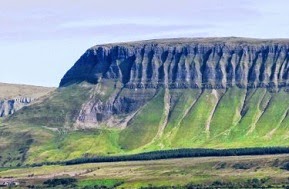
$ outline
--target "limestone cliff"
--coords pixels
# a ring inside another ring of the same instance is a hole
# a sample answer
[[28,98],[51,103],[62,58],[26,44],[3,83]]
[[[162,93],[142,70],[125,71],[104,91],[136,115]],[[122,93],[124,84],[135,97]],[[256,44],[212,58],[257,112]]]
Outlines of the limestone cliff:
[[33,99],[29,97],[16,97],[16,98],[4,100],[0,100],[0,117],[2,117],[13,114],[14,113],[23,107],[28,105],[35,99]]
[[[168,107],[173,105],[177,98],[172,90],[189,88],[196,89],[226,89],[235,86],[239,88],[270,88],[270,90],[288,86],[289,82],[289,40],[266,40],[235,38],[197,38],[195,39],[177,39],[155,40],[127,43],[100,45],[88,49],[69,71],[64,76],[60,83],[60,87],[85,81],[96,85],[95,91],[88,102],[84,104],[77,120],[77,124],[83,127],[99,127],[102,125],[108,125],[121,127],[125,127],[129,121],[140,109],[144,105],[157,94],[159,90],[165,88],[167,96],[164,100]],[[101,96],[106,96],[106,98],[101,98]],[[160,110],[164,108],[159,106]]]
[[97,83],[102,79],[108,79],[121,82],[125,88],[156,88],[163,86],[170,88],[223,88],[236,85],[240,87],[282,87],[288,85],[289,80],[289,68],[288,59],[289,41],[273,40],[262,40],[235,38],[206,38],[204,39],[181,39],[155,40],[139,42],[101,45],[90,48],[65,75],[61,81],[60,86],[64,86],[76,82],[87,81],[91,83]]

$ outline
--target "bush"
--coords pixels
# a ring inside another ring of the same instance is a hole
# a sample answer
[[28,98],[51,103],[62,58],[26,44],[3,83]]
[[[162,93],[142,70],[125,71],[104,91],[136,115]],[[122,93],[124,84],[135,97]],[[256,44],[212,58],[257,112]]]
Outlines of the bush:
[[283,166],[283,169],[287,170],[288,172],[289,170],[289,162],[287,163]]
[[50,186],[48,187],[53,187],[61,185],[66,186],[70,185],[74,185],[77,181],[77,179],[73,178],[54,178],[52,179],[51,179],[44,181],[43,185],[44,184]]
[[236,169],[249,169],[253,166],[252,165],[244,163],[237,163],[233,165],[233,168]]

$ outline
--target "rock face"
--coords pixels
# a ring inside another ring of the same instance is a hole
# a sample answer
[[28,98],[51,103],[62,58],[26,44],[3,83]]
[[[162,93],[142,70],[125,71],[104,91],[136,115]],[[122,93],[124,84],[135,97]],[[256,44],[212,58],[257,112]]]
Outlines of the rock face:
[[8,84],[4,83],[0,83],[0,117],[2,117],[10,115],[21,109],[23,107],[29,105],[35,100],[39,99],[40,97],[44,96],[54,90],[54,88],[42,87],[26,85]]
[[2,117],[13,114],[14,113],[18,110],[25,106],[29,105],[34,99],[33,99],[29,97],[20,97],[16,98],[7,100],[0,100],[0,117]]
[[235,85],[243,88],[250,87],[280,87],[287,86],[289,82],[289,70],[288,59],[289,41],[267,40],[260,40],[233,38],[211,38],[207,39],[183,39],[159,40],[118,44],[112,44],[97,46],[93,47],[87,51],[65,75],[61,81],[60,86],[64,86],[71,83],[85,81],[92,83],[97,83],[102,79],[108,79],[121,82],[125,88],[156,88],[163,86],[170,88],[224,88]]
[[[197,89],[224,89],[235,86],[241,88],[265,88],[275,89],[279,87],[286,87],[289,83],[289,41],[279,40],[265,40],[234,38],[202,38],[198,39],[181,39],[155,40],[138,42],[114,44],[101,45],[90,48],[85,53],[64,76],[60,83],[60,87],[85,81],[97,85],[95,91],[91,98],[83,107],[77,121],[78,125],[86,127],[98,127],[102,125],[122,126],[126,126],[132,116],[162,88],[166,90],[167,94],[166,103],[173,104],[174,95],[170,95],[170,91],[174,89],[184,89],[188,88]],[[108,98],[104,99],[99,97],[103,92]],[[115,89],[111,94],[107,88]],[[105,88],[106,83],[110,83]]]

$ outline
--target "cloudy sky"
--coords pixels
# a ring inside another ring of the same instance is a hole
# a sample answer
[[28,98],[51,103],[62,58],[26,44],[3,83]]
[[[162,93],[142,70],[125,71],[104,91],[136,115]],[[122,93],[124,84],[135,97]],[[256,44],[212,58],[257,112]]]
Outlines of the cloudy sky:
[[186,0],[138,0],[100,0],[12,0],[6,1],[2,0],[0,4],[0,82],[28,84],[47,86],[57,86],[61,78],[66,72],[84,52],[88,48],[94,45],[111,42],[142,40],[155,38],[225,36],[234,36],[260,38],[289,38],[289,0],[283,0]]

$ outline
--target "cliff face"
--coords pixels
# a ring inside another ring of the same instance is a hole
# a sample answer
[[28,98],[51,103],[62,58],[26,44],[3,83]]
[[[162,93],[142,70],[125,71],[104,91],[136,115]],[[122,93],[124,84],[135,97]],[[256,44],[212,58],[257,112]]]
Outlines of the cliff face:
[[[289,82],[289,41],[279,40],[262,40],[235,38],[209,38],[207,39],[181,39],[157,40],[128,43],[102,45],[93,47],[88,50],[65,75],[61,81],[60,87],[84,81],[91,83],[96,84],[96,89],[88,102],[83,106],[78,119],[77,124],[83,127],[99,127],[102,125],[108,125],[120,127],[125,127],[136,113],[158,93],[161,89],[165,89],[165,95],[164,102],[167,107],[159,107],[160,109],[170,109],[178,99],[173,90],[192,89],[225,89],[235,87],[246,89],[253,88],[268,88],[275,91],[279,88],[288,86]],[[100,98],[104,93],[107,98]]]
[[97,83],[102,79],[108,79],[121,82],[125,88],[156,88],[163,86],[170,88],[225,88],[229,86],[236,86],[244,88],[249,87],[283,87],[288,85],[289,79],[288,73],[289,69],[288,60],[289,41],[250,40],[235,38],[219,38],[215,39],[189,39],[159,40],[118,44],[112,44],[93,47],[87,51],[65,75],[61,81],[60,86],[64,86],[71,83],[85,81],[92,83]]
[[28,105],[35,99],[33,99],[29,97],[19,97],[17,98],[5,100],[0,100],[0,117],[2,117],[13,114],[14,113],[23,107]]

